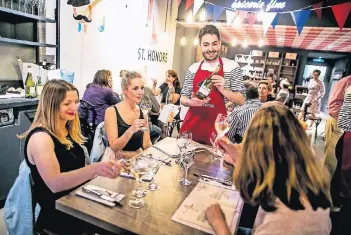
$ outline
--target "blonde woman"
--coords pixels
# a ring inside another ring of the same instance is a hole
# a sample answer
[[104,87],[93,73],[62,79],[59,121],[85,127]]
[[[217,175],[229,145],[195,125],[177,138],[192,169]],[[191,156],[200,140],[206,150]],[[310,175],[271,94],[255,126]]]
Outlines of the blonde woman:
[[63,80],[51,80],[45,84],[40,99],[37,111],[32,125],[28,131],[21,136],[21,138],[26,137],[24,151],[25,159],[31,171],[34,183],[34,191],[41,209],[39,216],[36,223],[36,229],[40,231],[45,229],[58,234],[79,234],[83,229],[81,221],[60,212],[55,209],[55,200],[69,193],[85,182],[99,175],[111,178],[115,178],[119,175],[120,165],[112,161],[86,166],[84,152],[81,146],[84,142],[84,138],[81,133],[79,119],[77,113],[79,98],[77,89],[71,84]]
[[[292,112],[281,105],[272,105],[261,109],[254,115],[244,136],[242,145],[232,144],[225,137],[218,142],[227,155],[227,159],[235,166],[234,178],[235,184],[241,196],[247,203],[260,206],[253,229],[252,234],[302,234],[307,235],[312,234],[317,235],[330,234],[331,228],[331,222],[329,216],[329,209],[331,205],[329,194],[329,183],[326,174],[323,170],[318,158],[314,155],[305,132]],[[207,219],[218,235],[226,235],[230,233],[219,205],[212,205],[206,211]]]
[[[105,129],[111,149],[116,152],[120,151],[133,152],[137,153],[142,149],[146,149],[151,146],[150,135],[149,131],[141,132],[141,128],[148,125],[148,120],[144,120],[143,115],[138,105],[141,101],[144,94],[144,83],[142,77],[139,73],[131,71],[127,71],[122,74],[122,80],[121,84],[124,100],[116,105],[111,107],[106,110],[105,119]],[[132,154],[128,156],[134,156]]]

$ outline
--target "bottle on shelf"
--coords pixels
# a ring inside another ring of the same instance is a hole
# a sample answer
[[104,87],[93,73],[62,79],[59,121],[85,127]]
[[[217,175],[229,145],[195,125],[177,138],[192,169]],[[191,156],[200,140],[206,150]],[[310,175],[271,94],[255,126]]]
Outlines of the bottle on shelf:
[[39,76],[37,77],[36,92],[37,96],[39,97],[41,94],[44,86],[41,81],[41,77]]
[[25,84],[25,97],[28,98],[35,98],[36,96],[35,82],[34,81],[32,75],[31,66],[29,65],[26,79]]
[[211,78],[219,72],[221,66],[220,63],[209,77],[208,77],[203,81],[202,81],[199,89],[196,94],[196,97],[202,100],[206,99],[209,95],[212,89],[212,83]]

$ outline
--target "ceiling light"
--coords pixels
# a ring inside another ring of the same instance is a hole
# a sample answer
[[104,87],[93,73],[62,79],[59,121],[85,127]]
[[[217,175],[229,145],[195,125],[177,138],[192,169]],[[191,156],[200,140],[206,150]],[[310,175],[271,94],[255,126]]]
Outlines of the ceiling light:
[[328,49],[330,49],[334,46],[332,45],[330,45],[329,44]]
[[198,44],[198,40],[197,36],[194,40],[194,42],[193,42],[196,47]]
[[233,47],[235,47],[237,43],[237,42],[236,38],[233,38],[231,43]]
[[180,41],[180,43],[182,46],[186,45],[186,38],[183,36]]
[[320,59],[323,57],[318,57]]
[[189,23],[192,23],[193,21],[192,11],[190,11],[188,15],[186,20],[188,24]]
[[262,39],[260,39],[258,45],[260,47],[262,47],[264,44],[264,40]]
[[206,19],[206,11],[203,9],[201,12],[200,17],[200,21],[205,21]]
[[248,46],[248,43],[246,38],[243,42],[242,47],[245,48]]
[[283,38],[281,37],[279,38],[278,39],[279,42],[283,41]]

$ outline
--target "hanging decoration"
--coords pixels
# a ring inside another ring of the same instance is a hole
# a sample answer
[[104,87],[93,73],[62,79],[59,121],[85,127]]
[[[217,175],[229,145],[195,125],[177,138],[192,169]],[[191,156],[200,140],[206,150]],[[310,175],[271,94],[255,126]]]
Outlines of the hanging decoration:
[[254,24],[256,20],[257,15],[255,14],[257,13],[251,12],[247,14],[248,22],[250,25]]
[[239,11],[239,17],[240,17],[242,22],[247,18],[248,12],[249,11]]
[[228,27],[230,25],[231,25],[235,17],[235,13],[234,11],[230,11],[226,10],[226,18]]
[[198,11],[202,6],[204,4],[204,0],[195,0],[194,3],[193,12],[193,16],[195,16]]
[[217,21],[224,10],[224,7],[220,6],[214,5],[213,21],[214,22],[216,22]]
[[179,6],[182,1],[183,0],[177,0],[177,4],[178,8]]
[[272,22],[276,16],[277,13],[269,12],[265,12],[261,14],[263,14],[262,20],[263,30],[263,35],[267,35],[266,34],[268,30],[271,25]]
[[299,11],[291,12],[291,14],[296,26],[297,26],[298,34],[300,35],[302,31],[302,30],[305,25],[307,21],[309,16],[310,16],[311,10],[303,10]]
[[332,6],[332,9],[335,17],[337,21],[338,25],[341,31],[344,26],[347,18],[350,12],[351,6],[351,2],[347,2],[345,3]]
[[320,2],[312,5],[313,10],[315,11],[317,15],[320,20],[322,19],[322,9],[323,1]]
[[153,0],[148,0],[148,8],[147,21],[147,25],[148,27],[148,23],[152,20],[153,6]]
[[278,13],[277,13],[274,19],[271,24],[273,28],[274,29],[275,29],[275,25],[276,26],[279,19],[280,14]]
[[185,10],[187,10],[193,5],[194,1],[195,0],[186,0]]

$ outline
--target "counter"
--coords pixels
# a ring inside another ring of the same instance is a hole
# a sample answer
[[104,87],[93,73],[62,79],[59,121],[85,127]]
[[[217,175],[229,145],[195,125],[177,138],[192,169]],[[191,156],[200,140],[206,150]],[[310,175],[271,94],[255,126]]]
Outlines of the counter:
[[29,106],[35,106],[38,104],[39,100],[38,98],[28,99],[30,98],[10,98],[6,99],[0,99],[0,109],[4,109],[11,108]]

